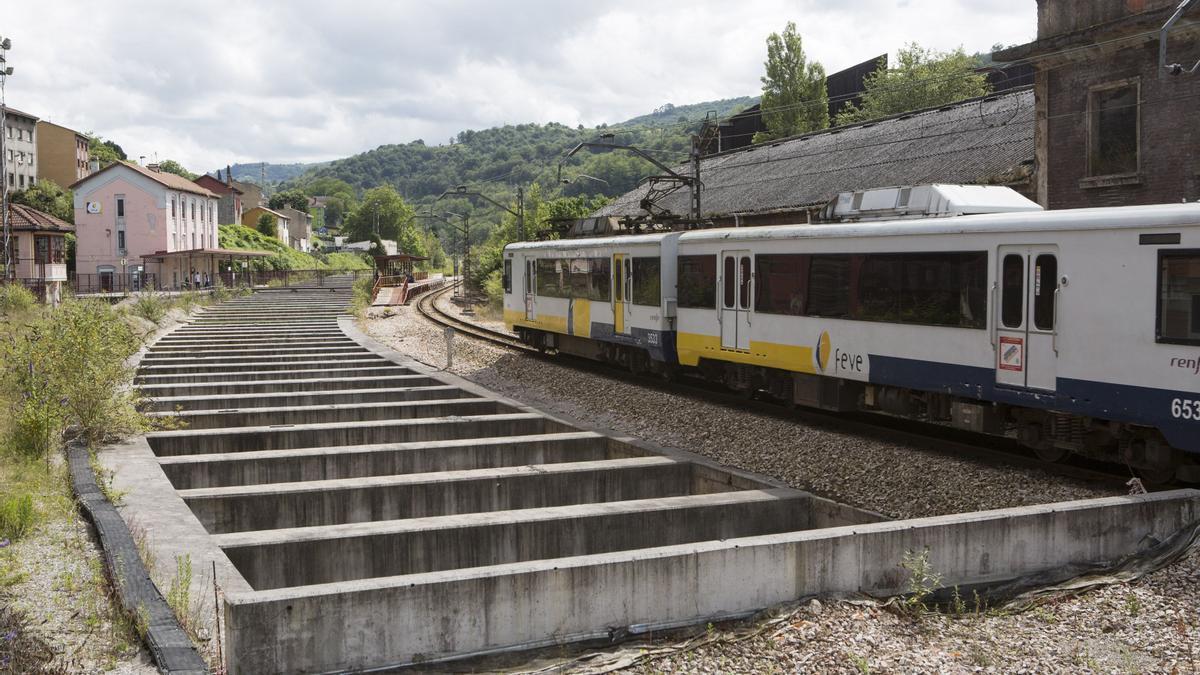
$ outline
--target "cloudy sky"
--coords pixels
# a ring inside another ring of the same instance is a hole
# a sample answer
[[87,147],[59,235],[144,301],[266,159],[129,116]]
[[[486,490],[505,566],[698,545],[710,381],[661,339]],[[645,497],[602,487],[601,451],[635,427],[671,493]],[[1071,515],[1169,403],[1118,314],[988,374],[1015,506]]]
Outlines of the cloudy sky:
[[462,129],[528,122],[595,125],[641,115],[664,103],[683,104],[759,93],[766,35],[795,20],[809,56],[822,62],[830,73],[914,41],[940,49],[988,50],[992,44],[1029,42],[1037,31],[1034,0],[687,0],[495,1],[413,0],[239,0],[235,2],[187,3],[164,0],[13,0],[0,15],[0,34],[13,39],[6,99],[11,106],[82,131],[92,131],[119,142],[131,156],[173,158],[200,172],[230,163],[265,161],[276,163],[333,159],[376,147],[418,139],[441,144]]

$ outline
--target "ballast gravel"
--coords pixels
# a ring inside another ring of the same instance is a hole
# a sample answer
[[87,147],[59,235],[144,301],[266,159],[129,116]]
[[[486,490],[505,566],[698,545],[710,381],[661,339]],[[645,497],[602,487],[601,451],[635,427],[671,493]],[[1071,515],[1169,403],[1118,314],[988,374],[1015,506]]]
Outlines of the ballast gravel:
[[[923,672],[1149,672],[1200,673],[1200,552],[1194,551],[1178,563],[1130,583],[1118,583],[1078,595],[1055,597],[1024,611],[994,609],[957,615],[926,614],[919,618],[872,606],[839,601],[806,605],[772,622],[747,624],[716,626],[698,648],[651,648],[630,667],[637,672],[837,672],[856,673]],[[517,353],[461,335],[454,340],[453,372],[497,392],[574,421],[701,454],[733,467],[768,475],[789,485],[895,518],[910,518],[1115,495],[1124,493],[1027,468],[990,464],[909,445],[896,444],[649,388],[644,383],[583,371]],[[443,331],[410,306],[375,310],[361,323],[368,334],[437,369],[447,364]],[[438,305],[450,312],[460,311],[443,295]]]

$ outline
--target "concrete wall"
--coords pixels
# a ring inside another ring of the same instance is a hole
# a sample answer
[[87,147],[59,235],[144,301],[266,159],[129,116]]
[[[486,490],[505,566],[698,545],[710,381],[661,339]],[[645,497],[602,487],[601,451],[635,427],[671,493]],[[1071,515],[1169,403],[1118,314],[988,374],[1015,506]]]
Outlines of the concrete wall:
[[1189,490],[1141,496],[1064,503],[969,514],[662,547],[640,551],[512,563],[482,570],[453,570],[277,590],[228,594],[226,609],[230,673],[285,672],[350,669],[433,660],[515,646],[531,647],[605,636],[612,630],[634,625],[645,627],[737,615],[806,596],[841,593],[896,594],[904,591],[906,574],[899,564],[907,551],[928,549],[930,562],[948,585],[996,582],[1071,564],[1115,560],[1164,539],[1200,518],[1200,492]]

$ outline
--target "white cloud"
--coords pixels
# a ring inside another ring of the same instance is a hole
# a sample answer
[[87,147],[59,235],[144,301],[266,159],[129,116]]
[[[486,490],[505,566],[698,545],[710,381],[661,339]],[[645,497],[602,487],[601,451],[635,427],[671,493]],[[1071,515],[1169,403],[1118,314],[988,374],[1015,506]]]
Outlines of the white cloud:
[[182,4],[149,0],[72,0],[6,7],[3,31],[14,40],[7,100],[14,107],[116,140],[131,154],[174,158],[197,171],[242,161],[291,162],[338,158],[388,143],[441,142],[463,129],[533,121],[593,125],[643,114],[665,102],[681,104],[757,93],[767,34],[796,21],[809,54],[833,72],[914,41],[939,49],[987,50],[992,44],[1028,42],[1037,30],[1033,2],[1015,8],[1006,0],[744,0],[738,3],[676,0],[567,3],[539,0],[515,3],[456,0],[437,2],[243,0],[226,4]]

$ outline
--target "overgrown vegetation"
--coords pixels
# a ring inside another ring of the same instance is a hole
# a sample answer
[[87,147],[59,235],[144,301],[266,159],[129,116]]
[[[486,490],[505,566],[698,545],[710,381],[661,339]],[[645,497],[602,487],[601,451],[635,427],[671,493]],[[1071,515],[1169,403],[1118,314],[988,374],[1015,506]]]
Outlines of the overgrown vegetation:
[[65,674],[73,671],[66,664],[55,664],[57,653],[52,643],[38,635],[33,629],[31,621],[25,613],[6,605],[0,605],[0,672],[5,673],[40,674]]
[[356,280],[353,285],[353,292],[351,304],[351,310],[353,314],[360,317],[364,316],[367,308],[371,305],[372,299],[371,295],[374,283],[373,279],[369,277],[363,277]]
[[0,313],[8,317],[26,312],[37,303],[35,296],[21,284],[13,283],[0,283]]
[[238,250],[257,250],[271,253],[270,257],[253,259],[250,263],[250,267],[253,271],[330,269],[339,270],[368,269],[372,266],[361,255],[353,253],[323,254],[309,254],[294,249],[272,236],[267,236],[251,228],[239,225],[219,225],[219,240],[222,248]]

